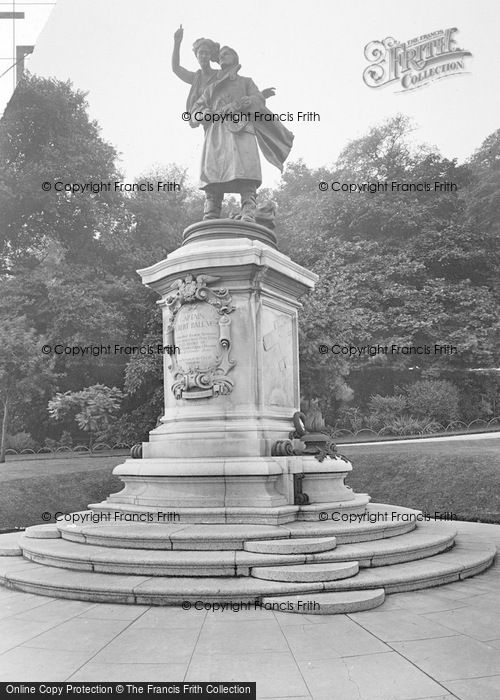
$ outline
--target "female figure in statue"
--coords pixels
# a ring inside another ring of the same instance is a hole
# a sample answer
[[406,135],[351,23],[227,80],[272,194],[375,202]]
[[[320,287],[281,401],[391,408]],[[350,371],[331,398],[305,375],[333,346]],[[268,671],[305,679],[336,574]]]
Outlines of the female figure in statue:
[[183,37],[183,31],[182,24],[176,31],[174,35],[174,45],[172,57],[172,70],[181,80],[191,85],[186,105],[186,111],[191,112],[193,106],[205,89],[214,79],[218,71],[210,66],[211,61],[218,62],[219,54],[219,44],[207,38],[201,38],[194,42],[193,49],[201,69],[194,72],[188,70],[180,65],[180,47]]
[[[201,69],[194,72],[188,70],[180,65],[180,46],[182,42],[184,29],[181,25],[174,34],[174,46],[172,56],[172,70],[182,81],[192,85],[186,103],[186,111],[191,112],[194,105],[208,85],[213,82],[219,71],[210,66],[210,62],[219,63],[220,44],[207,38],[201,38],[196,40],[193,45],[193,49]],[[264,100],[275,95],[275,88],[270,87],[263,90],[261,94]]]

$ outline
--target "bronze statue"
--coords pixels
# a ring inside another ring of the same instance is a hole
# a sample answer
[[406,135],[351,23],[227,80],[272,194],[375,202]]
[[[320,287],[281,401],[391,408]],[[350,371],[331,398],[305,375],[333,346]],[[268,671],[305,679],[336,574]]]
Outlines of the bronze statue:
[[[204,219],[219,219],[224,192],[241,193],[241,219],[247,221],[255,221],[256,191],[262,181],[261,170],[254,124],[250,122],[240,121],[236,123],[230,120],[207,121],[202,158],[200,180],[206,195]],[[222,47],[219,57],[221,68],[218,76],[204,92],[194,106],[191,120],[192,126],[199,126],[199,116],[217,119],[217,115],[227,115],[245,112],[263,111],[265,107],[264,98],[252,80],[238,75],[239,66],[237,53],[228,47]]]
[[[191,73],[179,65],[179,54],[183,31],[181,26],[174,35],[174,51],[171,66],[178,77],[192,85],[187,104],[191,115],[190,126],[197,127],[203,124],[205,135],[201,166],[200,185],[206,196],[204,219],[220,219],[222,202],[225,193],[239,193],[241,197],[241,211],[237,218],[255,223],[256,211],[256,192],[262,181],[258,146],[266,159],[281,170],[291,148],[293,136],[280,122],[265,119],[265,115],[271,115],[265,104],[265,99],[275,94],[274,88],[269,88],[261,92],[251,78],[242,77],[238,74],[240,67],[237,53],[227,45],[221,48],[218,58],[221,69],[215,72],[210,66],[210,60],[216,60],[213,51],[216,43],[202,38],[195,43],[195,51],[202,70]],[[230,117],[243,113],[246,118],[238,120]],[[255,119],[255,113],[262,115],[261,119]]]

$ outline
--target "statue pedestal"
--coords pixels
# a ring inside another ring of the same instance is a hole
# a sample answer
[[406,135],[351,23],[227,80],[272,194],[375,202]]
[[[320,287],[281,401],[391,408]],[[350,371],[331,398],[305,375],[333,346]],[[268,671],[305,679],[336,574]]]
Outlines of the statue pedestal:
[[29,527],[20,540],[24,565],[0,566],[0,581],[12,588],[45,595],[98,602],[157,605],[241,604],[278,611],[323,614],[355,612],[380,606],[386,593],[419,589],[458,580],[486,569],[496,555],[494,546],[480,550],[467,544],[453,553],[456,530],[443,531],[443,524],[421,522],[422,513],[398,506],[370,504],[367,494],[355,494],[343,481],[352,468],[349,462],[333,453],[328,437],[321,433],[321,420],[308,422],[313,431],[304,433],[299,415],[291,420],[299,405],[297,322],[298,298],[313,285],[316,277],[277,251],[272,233],[262,227],[229,221],[196,224],[185,231],[186,244],[159,263],[141,272],[144,281],[159,292],[164,313],[164,343],[178,346],[178,354],[165,355],[165,413],[141,451],[133,448],[133,457],[114,469],[126,486],[103,503],[91,505],[92,512],[72,514],[76,521]]
[[299,406],[299,387],[297,311],[300,307],[299,298],[313,287],[317,277],[292,261],[273,247],[274,235],[264,227],[230,220],[198,223],[188,229],[185,244],[156,265],[139,271],[144,283],[162,296],[159,303],[163,310],[164,346],[175,345],[175,354],[165,356],[164,382],[165,410],[160,426],[150,433],[149,443],[143,445],[143,458],[175,457],[179,458],[236,457],[270,457],[273,443],[289,435],[292,416]]
[[[292,417],[300,405],[298,350],[298,299],[313,287],[317,277],[277,250],[273,233],[263,226],[229,220],[216,220],[194,224],[184,231],[184,244],[159,263],[139,271],[144,283],[160,295],[159,304],[163,310],[164,378],[165,412],[142,449],[142,459],[130,459],[113,471],[125,484],[125,489],[98,506],[102,509],[175,508],[185,522],[229,522],[280,523],[298,519],[318,519],[317,512],[327,507],[363,511],[369,499],[366,495],[357,496],[342,482],[352,466],[344,460],[327,458],[322,461],[306,456],[276,456],[275,443],[286,440],[293,429]],[[309,497],[309,506],[296,506],[293,484],[295,474],[304,474],[303,489]]]

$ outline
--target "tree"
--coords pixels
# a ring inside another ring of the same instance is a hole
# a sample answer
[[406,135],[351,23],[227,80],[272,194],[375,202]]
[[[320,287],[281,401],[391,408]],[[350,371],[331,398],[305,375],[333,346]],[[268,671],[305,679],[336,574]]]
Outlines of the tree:
[[145,191],[133,192],[127,200],[127,208],[131,215],[133,223],[130,236],[130,245],[135,254],[132,264],[137,267],[136,254],[140,255],[142,265],[152,264],[180,246],[182,242],[182,232],[190,223],[201,219],[203,208],[203,196],[189,184],[185,170],[173,164],[163,168],[157,168],[143,175],[135,181],[139,184],[152,183],[154,188],[157,182],[175,182],[180,185],[180,191]]
[[[120,179],[115,166],[116,150],[101,138],[98,124],[88,118],[85,93],[73,89],[71,83],[27,75],[19,83],[0,123],[0,207],[3,213],[0,222],[0,237],[2,257],[6,269],[10,269],[20,261],[32,265],[45,255],[47,241],[55,240],[60,242],[69,258],[81,261],[87,255],[92,255],[102,236],[108,231],[123,228],[124,217],[123,194],[114,190],[114,181]],[[111,183],[110,191],[90,192],[55,191],[55,182],[66,184]],[[45,181],[51,187],[47,192],[42,186]]]
[[42,349],[45,344],[45,339],[29,327],[24,316],[16,319],[3,319],[0,325],[0,399],[2,406],[2,423],[1,434],[0,463],[5,462],[5,440],[9,425],[13,424],[14,411],[30,401],[38,394],[42,394],[53,386],[56,378],[53,372],[53,361],[48,355],[44,355]]
[[499,292],[499,280],[498,269],[500,261],[500,247],[499,243],[500,229],[500,128],[486,139],[468,162],[472,172],[471,184],[466,194],[466,220],[475,232],[475,242],[480,250],[486,249],[488,253],[488,264],[485,268],[485,273],[488,277],[488,283]]
[[[314,292],[303,298],[304,309],[299,317],[301,332],[301,384],[303,393],[322,398],[323,407],[336,408],[332,392],[340,402],[350,375],[369,394],[387,392],[390,374],[408,370],[441,372],[477,367],[492,367],[497,363],[498,295],[494,285],[498,277],[498,246],[491,235],[498,217],[493,189],[483,202],[491,207],[481,220],[473,216],[478,171],[489,173],[491,187],[498,173],[500,135],[489,139],[472,162],[459,167],[456,161],[444,158],[433,148],[413,144],[411,122],[400,114],[347,145],[331,169],[309,170],[302,162],[288,166],[282,186],[276,194],[280,212],[286,212],[277,230],[281,249],[321,277]],[[319,191],[319,181],[367,183],[375,181],[415,182],[454,181],[458,186],[458,192],[401,191],[340,193]],[[318,344],[331,342],[362,347],[368,345],[429,346],[433,351],[422,359],[403,355],[347,358],[329,353],[319,357]],[[434,345],[456,345],[458,352],[447,357],[434,352]]]
[[[97,123],[88,117],[85,93],[74,89],[70,83],[27,75],[19,84],[0,123],[0,249],[2,264],[0,268],[0,319],[10,319],[14,313],[26,317],[27,325],[43,336],[51,347],[100,344],[129,345],[144,334],[144,309],[151,296],[143,288],[137,275],[130,273],[128,242],[132,229],[132,214],[126,209],[127,199],[122,192],[114,192],[114,181],[121,179],[116,167],[116,150],[102,139]],[[59,391],[77,390],[86,385],[121,383],[128,356],[120,355],[74,357],[62,354],[54,359]],[[41,440],[47,429],[46,406],[49,394],[22,406],[22,420],[32,425]],[[107,186],[98,192],[55,192],[54,182],[85,185],[104,182]],[[53,186],[49,192],[42,189],[43,181]]]

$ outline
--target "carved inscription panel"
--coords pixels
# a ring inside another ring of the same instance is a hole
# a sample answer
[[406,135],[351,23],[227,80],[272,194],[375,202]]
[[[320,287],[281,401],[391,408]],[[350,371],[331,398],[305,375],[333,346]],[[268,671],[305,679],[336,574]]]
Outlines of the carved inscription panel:
[[182,305],[176,315],[174,325],[174,338],[175,344],[179,349],[177,357],[177,363],[180,370],[186,372],[198,370],[206,370],[217,365],[221,349],[219,341],[220,337],[219,315],[216,310],[211,304],[203,302]]
[[174,280],[165,297],[164,302],[170,313],[166,328],[167,344],[176,346],[176,351],[171,355],[169,369],[174,379],[170,387],[176,399],[189,399],[208,398],[230,393],[233,387],[233,380],[226,375],[233,368],[235,361],[229,355],[231,347],[230,315],[234,310],[228,290],[224,288],[213,288],[207,285],[218,281],[218,277],[201,274],[194,278],[190,273],[183,278]]

